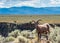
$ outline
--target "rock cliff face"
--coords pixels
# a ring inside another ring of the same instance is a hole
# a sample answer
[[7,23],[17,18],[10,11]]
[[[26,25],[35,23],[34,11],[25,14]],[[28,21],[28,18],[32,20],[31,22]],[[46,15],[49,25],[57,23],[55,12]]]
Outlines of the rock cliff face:
[[14,29],[25,30],[33,30],[35,28],[34,25],[35,24],[28,23],[20,24],[10,23],[4,22],[0,22],[0,35],[5,36],[5,37],[8,36],[8,32],[9,34],[10,32],[16,30]]
[[[0,35],[5,36],[3,37],[7,37],[8,36],[8,32],[9,34],[10,32],[16,30],[14,29],[18,29],[22,31],[23,30],[31,30],[31,31],[35,29],[35,25],[30,23],[26,23],[20,24],[12,23],[4,22],[0,22]],[[60,24],[50,24],[50,26],[54,28],[55,26],[55,25],[60,27]]]

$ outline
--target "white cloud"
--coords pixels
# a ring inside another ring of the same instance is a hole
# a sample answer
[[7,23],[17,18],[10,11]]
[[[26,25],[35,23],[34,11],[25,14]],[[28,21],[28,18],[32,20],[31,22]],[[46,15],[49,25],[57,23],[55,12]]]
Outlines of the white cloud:
[[0,2],[0,5],[5,3]]
[[54,7],[59,6],[60,8],[60,0],[0,0],[0,8],[7,8],[17,6],[15,7],[25,6],[38,7],[38,8],[41,7]]
[[58,4],[59,5],[60,4],[60,0],[51,0],[50,4],[51,3],[53,5],[57,5]]

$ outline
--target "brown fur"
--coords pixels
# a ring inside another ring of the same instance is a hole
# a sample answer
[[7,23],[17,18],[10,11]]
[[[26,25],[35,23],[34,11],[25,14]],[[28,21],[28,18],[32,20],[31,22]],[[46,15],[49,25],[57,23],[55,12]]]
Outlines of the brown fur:
[[40,36],[41,39],[41,34],[46,34],[46,37],[48,41],[48,37],[47,34],[50,33],[49,26],[47,23],[46,25],[44,24],[42,25],[37,25],[36,28],[38,35],[38,41]]
[[48,41],[48,37],[47,34],[50,33],[49,27],[50,28],[48,23],[47,23],[40,25],[39,23],[39,19],[37,22],[33,21],[35,23],[35,27],[37,31],[38,35],[38,41],[40,39],[42,34],[46,34],[46,38]]

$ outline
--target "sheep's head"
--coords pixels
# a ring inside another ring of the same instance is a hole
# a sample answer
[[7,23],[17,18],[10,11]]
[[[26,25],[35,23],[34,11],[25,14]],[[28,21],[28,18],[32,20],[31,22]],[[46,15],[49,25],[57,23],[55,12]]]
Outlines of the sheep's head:
[[33,20],[29,23],[34,24],[37,22],[34,20]]
[[40,18],[39,21],[38,19],[36,23],[39,24],[42,20]]

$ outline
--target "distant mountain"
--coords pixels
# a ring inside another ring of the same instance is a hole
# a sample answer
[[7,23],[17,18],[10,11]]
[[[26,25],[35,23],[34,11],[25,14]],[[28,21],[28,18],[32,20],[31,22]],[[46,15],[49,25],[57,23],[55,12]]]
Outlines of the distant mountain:
[[41,14],[60,14],[60,7],[48,7],[36,8],[23,6],[24,7],[17,7],[5,8],[0,8],[0,15],[3,14],[3,15],[6,14],[7,15],[8,14],[12,15],[11,14],[16,15],[19,14],[17,15],[22,14],[24,15],[25,14],[29,15],[32,14],[30,15]]

